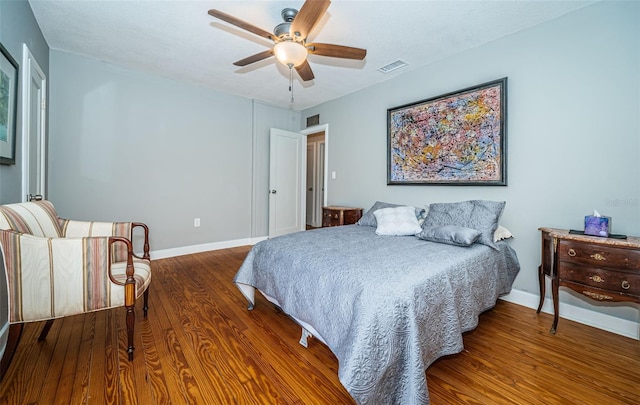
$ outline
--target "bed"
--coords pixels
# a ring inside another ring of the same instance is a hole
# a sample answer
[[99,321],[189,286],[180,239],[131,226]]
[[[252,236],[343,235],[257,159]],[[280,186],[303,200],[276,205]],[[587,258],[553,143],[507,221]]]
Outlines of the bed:
[[495,305],[499,295],[509,292],[520,267],[515,251],[503,240],[488,245],[478,243],[462,246],[425,240],[413,236],[379,235],[375,226],[349,225],[288,234],[261,242],[253,247],[233,280],[253,308],[256,289],[303,326],[303,335],[312,334],[330,348],[339,361],[338,378],[358,404],[425,404],[429,402],[425,369],[439,357],[460,352],[463,348],[462,334],[477,327],[479,314]]

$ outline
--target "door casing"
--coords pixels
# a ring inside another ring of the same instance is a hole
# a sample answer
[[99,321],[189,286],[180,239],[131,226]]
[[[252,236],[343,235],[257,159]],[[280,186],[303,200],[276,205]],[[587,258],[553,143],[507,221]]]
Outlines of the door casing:
[[22,201],[30,201],[30,196],[44,198],[45,194],[46,178],[46,101],[47,80],[46,76],[25,43],[23,44],[22,95]]

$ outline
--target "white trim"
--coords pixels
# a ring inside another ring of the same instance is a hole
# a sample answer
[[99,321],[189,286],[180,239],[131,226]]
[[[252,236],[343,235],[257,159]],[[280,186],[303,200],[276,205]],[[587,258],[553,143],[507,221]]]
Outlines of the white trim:
[[[597,312],[565,303],[561,302],[559,304],[560,318],[571,320],[583,324],[634,339],[640,340],[640,323]],[[500,297],[503,300],[534,309],[537,309],[539,302],[539,295],[519,290],[512,290],[510,294]],[[553,314],[553,306],[551,298],[546,297],[541,312]],[[562,322],[559,320],[558,329],[562,329]]]
[[[323,201],[322,205],[324,206],[328,205],[328,191],[329,193],[328,184],[328,158],[329,136],[329,124],[321,124],[315,126],[309,127],[299,131],[302,135],[307,136],[316,133],[320,132],[324,132],[325,153],[324,172],[324,190]],[[305,166],[305,180],[306,178],[306,164]],[[306,218],[303,219],[306,221]],[[306,198],[306,191],[305,196]]]
[[150,252],[151,258],[153,260],[179,256],[189,254],[199,253],[209,251],[244,246],[249,245],[253,245],[263,240],[267,239],[266,235],[265,237],[249,238],[226,241],[217,242],[173,248],[166,249]]
[[31,89],[32,79],[39,79],[41,86],[41,97],[38,101],[41,113],[40,120],[39,148],[40,152],[40,177],[39,194],[45,199],[46,175],[46,118],[47,80],[46,76],[33,56],[26,43],[23,43],[23,54],[21,71],[22,79],[22,198],[24,202],[28,201],[30,172],[30,148],[35,146],[29,144],[30,140],[29,131],[31,128]]

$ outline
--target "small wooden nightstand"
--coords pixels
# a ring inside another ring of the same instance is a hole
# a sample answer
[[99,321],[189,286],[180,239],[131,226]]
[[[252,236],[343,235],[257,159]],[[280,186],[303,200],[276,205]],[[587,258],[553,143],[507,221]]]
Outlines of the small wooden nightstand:
[[554,320],[550,333],[555,333],[557,327],[559,302],[558,295],[559,286],[567,287],[594,300],[606,302],[631,302],[640,303],[640,237],[630,237],[623,239],[618,239],[572,234],[567,230],[548,228],[540,228],[542,236],[542,262],[539,268],[540,302],[537,310],[538,314],[543,306],[545,291],[545,275],[552,279],[552,294],[554,310]]
[[322,226],[327,227],[344,225],[355,224],[361,217],[363,212],[362,208],[347,207],[339,206],[323,206]]

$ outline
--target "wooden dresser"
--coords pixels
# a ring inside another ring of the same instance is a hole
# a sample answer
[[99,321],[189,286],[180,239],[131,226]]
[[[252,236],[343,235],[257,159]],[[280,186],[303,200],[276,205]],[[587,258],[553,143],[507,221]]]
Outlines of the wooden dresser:
[[559,286],[564,286],[592,299],[607,302],[633,302],[640,303],[640,237],[629,237],[625,239],[618,239],[572,234],[568,230],[549,228],[540,228],[542,239],[542,256],[539,270],[540,302],[537,310],[539,314],[543,304],[545,293],[545,276],[550,277],[552,282],[552,294],[554,310],[554,320],[550,332],[555,333],[558,321],[558,294]]
[[322,217],[322,226],[327,227],[344,225],[355,224],[361,217],[363,212],[362,208],[347,207],[339,206],[326,206],[322,208],[323,212]]

